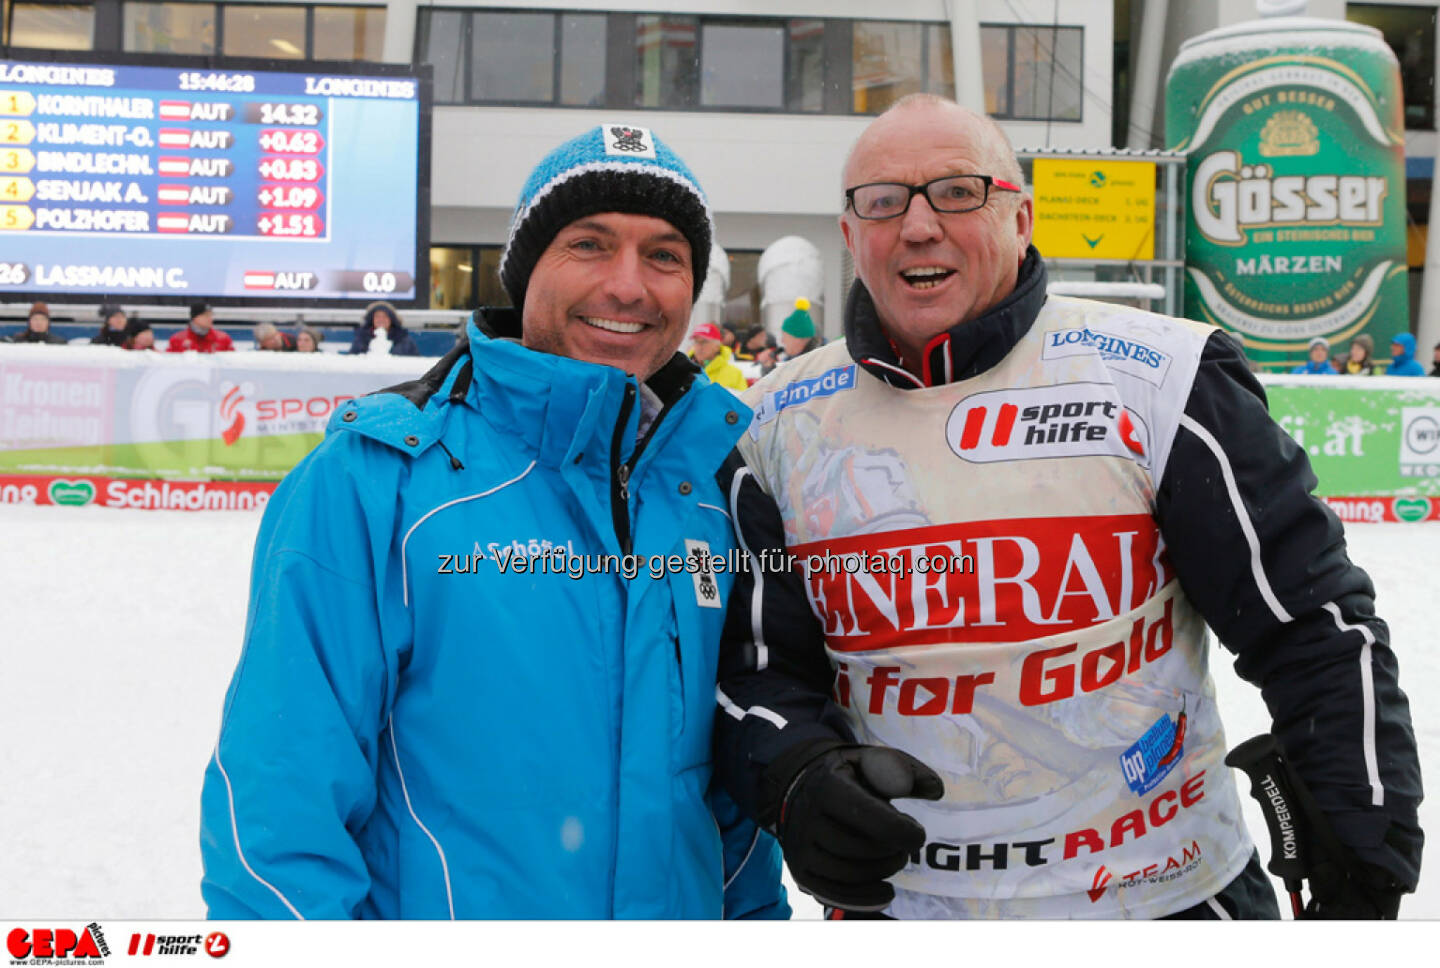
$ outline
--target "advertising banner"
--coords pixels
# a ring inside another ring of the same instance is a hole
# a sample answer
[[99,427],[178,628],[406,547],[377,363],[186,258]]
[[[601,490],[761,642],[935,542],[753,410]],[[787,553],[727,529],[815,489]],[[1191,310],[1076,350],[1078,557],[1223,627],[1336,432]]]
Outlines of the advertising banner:
[[1317,490],[1345,521],[1407,521],[1440,520],[1440,380],[1409,378],[1298,377],[1268,377],[1265,381],[1272,416],[1305,449],[1319,481]]
[[1303,362],[1310,339],[1325,336],[1333,345],[1366,331],[1383,347],[1409,317],[1406,259],[1406,192],[1402,95],[1397,60],[1377,30],[1340,21],[1296,18],[1254,21],[1212,31],[1186,43],[1171,70],[1166,89],[1166,144],[1188,153],[1185,312],[1191,318],[1223,326],[1241,337],[1251,359],[1263,365]]
[[321,441],[328,418],[346,400],[419,376],[434,360],[422,358],[353,357],[328,354],[228,353],[211,355],[130,353],[107,347],[0,346],[0,476],[54,477],[85,475],[114,479],[189,481],[276,482]]

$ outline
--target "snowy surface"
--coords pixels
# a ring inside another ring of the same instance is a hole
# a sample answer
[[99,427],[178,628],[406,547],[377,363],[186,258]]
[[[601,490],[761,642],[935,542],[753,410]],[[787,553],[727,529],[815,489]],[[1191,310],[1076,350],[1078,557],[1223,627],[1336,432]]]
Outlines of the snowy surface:
[[[248,512],[181,512],[0,505],[0,771],[0,920],[185,919],[205,916],[199,892],[198,812],[201,778],[216,735],[222,698],[240,649],[251,549],[260,514]],[[1440,651],[1433,648],[1440,587],[1440,530],[1434,524],[1351,526],[1351,554],[1376,580],[1379,612],[1389,621],[1400,657],[1402,681],[1410,697],[1427,780],[1440,783],[1440,708],[1427,701],[1440,693]],[[1257,690],[1235,679],[1225,654],[1216,650],[1215,671],[1230,745],[1266,729],[1267,719]],[[1440,919],[1440,861],[1431,856],[1419,891],[1402,907],[1402,917]],[[1431,834],[1440,829],[1440,799],[1431,794],[1420,817]],[[797,917],[819,917],[819,907],[791,887]],[[1255,836],[1266,836],[1253,802],[1246,796],[1247,816]]]

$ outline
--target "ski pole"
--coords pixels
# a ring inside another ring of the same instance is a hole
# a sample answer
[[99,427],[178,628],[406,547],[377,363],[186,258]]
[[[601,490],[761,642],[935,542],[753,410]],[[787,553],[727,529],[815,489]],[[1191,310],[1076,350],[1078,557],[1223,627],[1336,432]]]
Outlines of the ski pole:
[[1304,918],[1303,881],[1308,875],[1308,853],[1310,849],[1308,832],[1301,823],[1300,803],[1291,787],[1291,774],[1285,767],[1278,744],[1271,734],[1265,733],[1243,742],[1226,756],[1224,764],[1242,770],[1250,779],[1252,795],[1260,805],[1270,836],[1272,854],[1266,869],[1281,879],[1290,897],[1294,918]]

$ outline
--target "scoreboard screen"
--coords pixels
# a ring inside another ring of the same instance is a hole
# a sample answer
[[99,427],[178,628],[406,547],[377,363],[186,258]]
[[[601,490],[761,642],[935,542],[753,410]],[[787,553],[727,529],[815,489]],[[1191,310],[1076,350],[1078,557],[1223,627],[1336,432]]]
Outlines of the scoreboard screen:
[[86,53],[81,58],[57,52],[13,52],[0,62],[0,300],[114,301],[251,303],[274,300],[305,305],[356,305],[382,298],[401,304],[428,303],[428,235],[430,88],[428,66],[318,63]]

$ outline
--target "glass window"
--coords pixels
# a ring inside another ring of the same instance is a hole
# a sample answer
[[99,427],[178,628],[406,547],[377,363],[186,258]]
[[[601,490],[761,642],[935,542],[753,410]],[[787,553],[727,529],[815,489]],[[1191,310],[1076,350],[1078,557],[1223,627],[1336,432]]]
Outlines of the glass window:
[[474,248],[467,246],[432,246],[430,250],[430,275],[431,295],[429,309],[469,308],[473,297],[475,265]]
[[926,81],[926,91],[953,99],[955,93],[954,74],[954,66],[950,27],[946,25],[931,24],[926,27],[927,59],[928,71]]
[[822,112],[824,105],[824,44],[825,22],[821,20],[790,20],[787,25],[789,45],[789,56],[786,71],[786,109],[798,112]]
[[993,117],[1035,120],[1079,121],[1082,117],[1083,76],[1083,29],[1078,27],[1038,27],[1015,25],[982,26],[982,72],[986,89],[987,108]]
[[14,46],[53,49],[87,50],[92,48],[94,12],[90,4],[65,4],[14,2],[10,12],[10,44]]
[[472,12],[471,79],[471,96],[473,100],[511,102],[548,102],[554,99],[554,15],[545,13],[493,12]]
[[122,45],[124,50],[139,52],[163,52],[189,54],[215,54],[216,11],[213,4],[175,3],[127,3],[123,7]]
[[228,56],[245,56],[288,59],[304,59],[306,51],[305,8],[272,4],[260,5],[226,5],[222,8],[224,20],[223,53]]
[[1008,27],[982,26],[980,32],[982,59],[982,81],[984,86],[986,113],[995,116],[1006,117],[1010,115],[1011,94],[1009,76],[1009,43],[1010,31]]
[[642,107],[685,108],[695,106],[698,77],[698,59],[696,49],[698,18],[672,15],[638,15],[636,19],[636,81],[635,106]]
[[1080,38],[1083,32],[1078,28],[1014,27],[1014,59],[1012,64],[1013,118],[1080,120],[1080,102],[1082,86]]
[[602,14],[565,14],[561,21],[561,81],[560,104],[602,108],[605,102],[606,40],[607,17]]
[[922,91],[923,24],[917,23],[902,23],[871,21],[856,21],[853,26],[852,82],[854,112],[861,114],[878,114],[906,95]]
[[437,103],[460,103],[464,102],[463,14],[459,12],[432,10],[421,10],[417,35],[416,58],[418,62],[432,65],[434,78],[434,97]]
[[511,305],[510,297],[499,281],[499,265],[502,247],[498,246],[479,246],[479,260],[476,272],[476,292],[477,306],[493,306],[502,307]]
[[381,61],[382,52],[386,13],[385,8],[363,7],[315,6],[314,12],[313,57],[320,60],[348,60]]
[[786,31],[781,24],[749,25],[706,23],[701,32],[702,60],[700,104],[707,107],[741,107],[778,109],[783,107]]
[[1346,19],[1379,29],[1399,60],[1404,103],[1405,125],[1407,129],[1430,129],[1434,127],[1434,92],[1436,31],[1436,7],[1371,4],[1347,4]]

